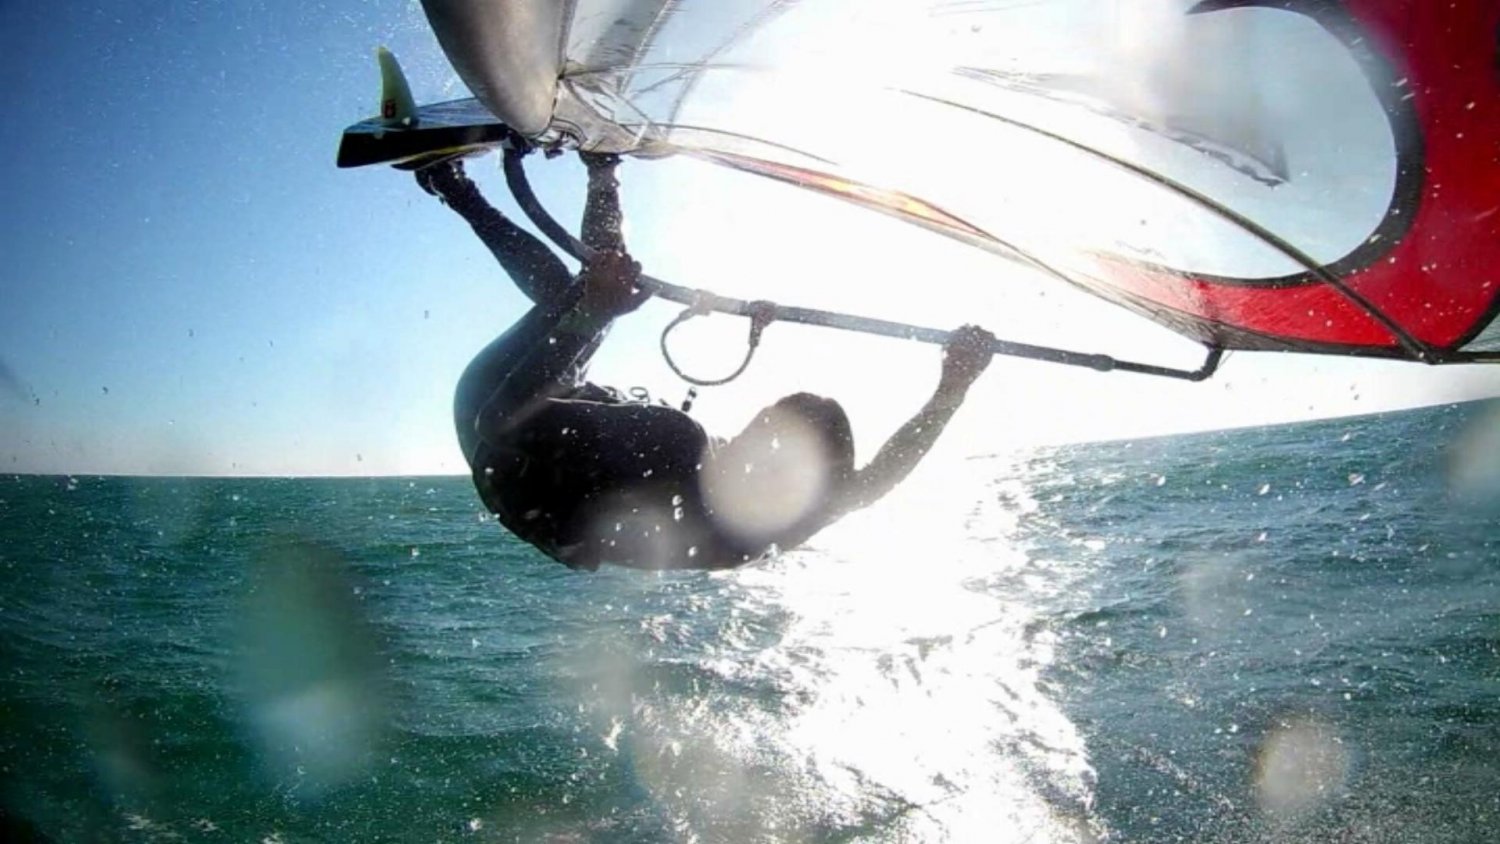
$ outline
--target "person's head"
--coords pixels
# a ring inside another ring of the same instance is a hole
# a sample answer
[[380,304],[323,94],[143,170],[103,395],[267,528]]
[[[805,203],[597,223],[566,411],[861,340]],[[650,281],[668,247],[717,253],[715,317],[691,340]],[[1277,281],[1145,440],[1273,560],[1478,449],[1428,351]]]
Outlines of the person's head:
[[762,411],[747,429],[762,426],[780,436],[797,436],[809,438],[822,457],[830,476],[842,482],[847,480],[854,472],[854,448],[851,422],[844,408],[835,400],[801,391],[782,398]]
[[797,393],[783,398],[758,412],[745,429],[713,454],[704,474],[704,493],[721,526],[751,542],[780,541],[807,524],[854,474],[854,451],[851,425],[845,410],[833,400],[807,393]]

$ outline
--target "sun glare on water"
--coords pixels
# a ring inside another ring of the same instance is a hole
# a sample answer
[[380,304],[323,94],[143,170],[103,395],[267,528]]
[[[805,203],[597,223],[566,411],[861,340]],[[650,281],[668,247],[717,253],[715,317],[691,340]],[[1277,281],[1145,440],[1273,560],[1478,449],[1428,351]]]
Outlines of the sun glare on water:
[[[808,548],[726,575],[714,575],[719,591],[695,600],[694,616],[730,619],[694,666],[728,689],[711,693],[694,678],[690,699],[674,696],[653,662],[630,667],[605,646],[583,675],[604,680],[587,697],[603,701],[592,717],[603,742],[631,760],[636,777],[681,830],[733,838],[769,834],[786,841],[823,841],[830,829],[862,830],[862,840],[1086,841],[1096,834],[1089,816],[1093,775],[1078,732],[1046,690],[1043,673],[1053,660],[1053,642],[1037,599],[1065,587],[1074,572],[1037,563],[1014,546],[1012,510],[1025,485],[1007,491],[1005,508],[999,502],[993,460],[935,465],[883,503],[820,534]],[[641,628],[667,648],[686,619],[674,614],[642,620]]]

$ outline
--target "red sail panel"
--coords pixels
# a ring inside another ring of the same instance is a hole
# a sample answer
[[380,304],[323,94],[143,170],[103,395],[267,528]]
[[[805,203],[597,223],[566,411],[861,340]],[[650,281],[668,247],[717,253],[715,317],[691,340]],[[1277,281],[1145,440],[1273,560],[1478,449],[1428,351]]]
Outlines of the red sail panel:
[[[1440,353],[1454,351],[1480,332],[1500,307],[1500,58],[1497,54],[1500,6],[1495,0],[1349,0],[1344,5],[1306,0],[1280,3],[1231,2],[1200,6],[1201,11],[1257,5],[1302,12],[1317,20],[1361,58],[1375,92],[1386,106],[1396,138],[1399,172],[1389,216],[1369,242],[1325,269],[1412,339]],[[1166,269],[1101,267],[1098,278],[1146,307],[1159,306],[1210,324],[1195,334],[1211,334],[1215,325],[1260,336],[1262,342],[1231,341],[1228,345],[1274,346],[1280,340],[1289,348],[1325,348],[1356,352],[1402,354],[1397,336],[1354,298],[1312,272],[1271,280],[1184,276]]]
[[[1189,322],[1173,326],[1198,339],[1227,348],[1308,348],[1313,345],[1329,345],[1388,348],[1394,354],[1401,348],[1395,334],[1353,300],[1322,283],[1278,288],[1243,286],[1180,276],[1154,268],[1138,268],[1100,259],[1096,264],[1095,287],[1114,287],[1128,294],[1127,304],[1150,312],[1155,305],[1192,318]],[[1262,336],[1256,340],[1237,335],[1244,330]],[[1160,320],[1164,315],[1159,312],[1150,314]]]

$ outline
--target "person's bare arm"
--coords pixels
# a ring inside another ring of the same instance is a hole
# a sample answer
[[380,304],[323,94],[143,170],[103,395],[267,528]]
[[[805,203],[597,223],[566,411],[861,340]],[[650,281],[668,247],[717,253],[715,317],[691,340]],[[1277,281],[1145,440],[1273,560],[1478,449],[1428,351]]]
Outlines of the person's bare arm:
[[990,333],[976,326],[965,326],[953,332],[944,348],[942,377],[934,394],[916,415],[903,425],[884,445],[870,463],[856,473],[830,514],[833,519],[874,503],[905,479],[931,448],[965,398],[968,388],[988,365],[992,356],[990,348],[995,339]]

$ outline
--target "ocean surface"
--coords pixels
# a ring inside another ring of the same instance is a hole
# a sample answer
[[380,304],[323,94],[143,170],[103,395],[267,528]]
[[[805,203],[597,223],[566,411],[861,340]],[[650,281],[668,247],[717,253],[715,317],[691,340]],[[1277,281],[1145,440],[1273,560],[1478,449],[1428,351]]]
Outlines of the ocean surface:
[[891,498],[780,558],[728,573],[569,572],[515,541],[483,514],[466,478],[211,479],[0,476],[0,837],[15,841],[242,842],[670,842],[1497,841],[1500,812],[1500,408],[1473,404],[1279,427],[1055,448],[924,468]]

